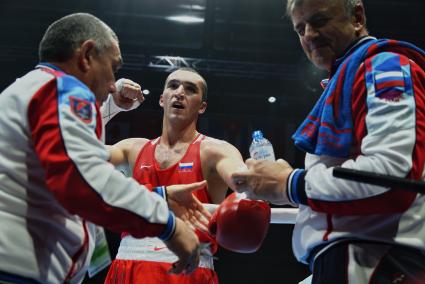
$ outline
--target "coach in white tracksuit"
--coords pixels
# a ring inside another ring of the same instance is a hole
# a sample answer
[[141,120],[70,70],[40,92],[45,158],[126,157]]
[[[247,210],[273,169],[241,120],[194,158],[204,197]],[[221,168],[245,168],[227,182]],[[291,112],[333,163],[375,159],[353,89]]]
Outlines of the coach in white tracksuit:
[[[93,228],[86,220],[118,232],[126,231],[137,237],[160,237],[181,258],[174,272],[191,271],[199,264],[198,240],[194,233],[179,219],[172,214],[162,196],[151,191],[131,179],[125,177],[108,163],[109,155],[101,141],[102,130],[99,106],[109,94],[116,91],[114,73],[120,66],[122,61],[116,35],[107,25],[92,15],[79,13],[70,15],[60,19],[51,25],[46,32],[40,45],[40,63],[35,69],[19,79],[0,94],[0,282],[15,283],[80,283],[84,277],[93,249]],[[181,189],[186,186],[176,186]]]
[[288,0],[287,10],[307,57],[318,67],[329,71],[329,79],[322,81],[324,91],[313,109],[294,135],[295,144],[306,152],[305,169],[294,169],[282,160],[277,162],[247,161],[249,169],[234,176],[242,191],[248,189],[258,196],[278,204],[297,204],[299,209],[292,240],[294,254],[299,261],[309,265],[313,273],[312,284],[415,283],[425,283],[425,195],[403,190],[382,187],[335,178],[332,174],[335,166],[419,180],[424,180],[425,154],[425,52],[411,44],[394,40],[378,40],[368,35],[364,8],[361,0]]

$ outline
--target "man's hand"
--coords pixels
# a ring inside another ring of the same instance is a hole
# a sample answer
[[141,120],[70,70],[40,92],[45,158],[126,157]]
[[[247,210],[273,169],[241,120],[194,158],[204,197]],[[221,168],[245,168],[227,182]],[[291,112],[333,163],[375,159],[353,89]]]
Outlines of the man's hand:
[[129,110],[137,108],[145,99],[141,90],[141,86],[131,80],[122,78],[116,82],[116,87],[117,91],[112,94],[115,104],[122,109]]
[[188,227],[183,221],[176,217],[176,228],[173,236],[167,241],[165,241],[166,246],[178,257],[178,261],[173,264],[173,268],[168,272],[178,274],[182,273],[185,274],[189,274],[193,272],[199,265],[200,252],[200,244],[198,239],[196,235],[191,228]]
[[277,160],[276,162],[272,161],[248,159],[246,162],[248,169],[243,170],[233,173],[231,177],[236,187],[236,191],[241,192],[246,192],[248,197],[251,198],[261,199],[269,201],[275,204],[290,204],[286,192],[286,185],[289,174],[292,172],[293,168],[285,161],[281,159]]
[[167,191],[168,200],[168,204],[176,216],[189,223],[199,229],[203,231],[207,231],[209,219],[211,218],[211,214],[204,208],[202,204],[192,193],[195,190],[203,187],[207,184],[205,180],[204,181],[190,184],[171,185],[166,187]]

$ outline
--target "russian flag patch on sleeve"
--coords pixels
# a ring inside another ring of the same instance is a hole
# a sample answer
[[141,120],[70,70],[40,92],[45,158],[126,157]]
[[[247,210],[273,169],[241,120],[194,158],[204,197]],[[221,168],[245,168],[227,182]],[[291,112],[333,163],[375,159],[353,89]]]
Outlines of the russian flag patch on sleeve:
[[372,70],[374,77],[375,96],[382,99],[395,102],[400,100],[402,96],[406,91],[405,80],[405,75],[403,71],[403,67],[404,63],[400,55],[394,53],[386,52],[380,54],[372,59]]

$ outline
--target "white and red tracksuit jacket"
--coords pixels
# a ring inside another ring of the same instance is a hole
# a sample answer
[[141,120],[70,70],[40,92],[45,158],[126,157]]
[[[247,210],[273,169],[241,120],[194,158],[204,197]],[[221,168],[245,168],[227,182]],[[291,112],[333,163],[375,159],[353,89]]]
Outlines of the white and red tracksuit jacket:
[[50,64],[40,64],[37,68],[20,78],[0,94],[0,274],[25,278],[41,283],[78,283],[82,281],[94,247],[92,227],[85,220],[89,221],[117,232],[126,231],[136,237],[157,236],[166,239],[173,233],[175,226],[175,217],[169,210],[164,199],[133,180],[124,176],[108,163],[109,155],[103,144],[99,139],[102,131],[101,120],[94,94],[82,83],[74,77],[65,74]]
[[[297,169],[289,176],[288,191],[290,200],[299,204],[300,210],[296,220],[293,236],[293,251],[299,261],[306,263],[311,262],[311,254],[344,240],[354,240],[373,241],[410,246],[425,251],[425,196],[412,192],[387,188],[335,178],[332,174],[334,166],[367,171],[396,176],[424,180],[425,152],[425,80],[424,61],[414,61],[403,55],[385,51],[368,59],[360,65],[355,76],[351,105],[352,109],[354,141],[352,147],[352,155],[348,158],[338,158],[325,155],[318,155],[307,153],[305,160],[305,170]],[[395,65],[393,72],[390,67],[384,68],[379,64],[388,64],[396,60],[403,63],[403,67]],[[379,72],[372,68],[374,64],[387,71]]]

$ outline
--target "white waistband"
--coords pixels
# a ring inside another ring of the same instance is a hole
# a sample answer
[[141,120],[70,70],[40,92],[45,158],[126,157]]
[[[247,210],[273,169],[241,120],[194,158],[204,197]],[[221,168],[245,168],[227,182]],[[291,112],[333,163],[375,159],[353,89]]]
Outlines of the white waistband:
[[[160,239],[156,238],[149,238],[137,239],[130,236],[125,236],[121,241],[116,258],[116,259],[131,260],[139,260],[161,262],[172,263],[178,260],[177,256],[167,248],[165,244]],[[199,267],[208,268],[212,270],[214,269],[213,258],[206,256],[201,256],[200,261]]]

